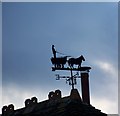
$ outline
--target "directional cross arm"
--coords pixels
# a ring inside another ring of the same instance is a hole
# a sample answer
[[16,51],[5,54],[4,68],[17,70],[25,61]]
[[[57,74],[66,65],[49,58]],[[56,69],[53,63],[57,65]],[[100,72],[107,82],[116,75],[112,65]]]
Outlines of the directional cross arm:
[[[90,67],[82,67],[78,68],[72,68],[72,71],[88,71],[92,68]],[[52,67],[52,71],[61,70],[71,70],[71,68],[67,67],[69,68],[58,68]]]

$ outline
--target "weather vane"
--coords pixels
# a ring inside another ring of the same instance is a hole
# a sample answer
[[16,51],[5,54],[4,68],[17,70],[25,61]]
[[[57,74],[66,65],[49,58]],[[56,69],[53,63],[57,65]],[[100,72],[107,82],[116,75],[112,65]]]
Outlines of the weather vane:
[[[74,89],[74,85],[78,84],[77,83],[76,79],[81,77],[79,75],[79,74],[78,72],[74,75],[73,76],[73,71],[82,71],[90,72],[88,71],[92,68],[90,67],[82,67],[81,65],[83,60],[84,62],[85,60],[85,59],[82,54],[81,56],[77,58],[73,58],[70,56],[68,56],[55,50],[55,46],[53,45],[52,44],[52,49],[53,57],[51,59],[52,65],[53,63],[52,71],[61,70],[66,70],[70,71],[71,75],[72,76],[61,76],[58,74],[56,74],[56,80],[60,80],[61,78],[66,79],[66,84],[68,81],[70,86],[71,84],[72,88],[73,89]],[[59,57],[57,57],[56,54],[57,53],[64,55],[65,56]]]

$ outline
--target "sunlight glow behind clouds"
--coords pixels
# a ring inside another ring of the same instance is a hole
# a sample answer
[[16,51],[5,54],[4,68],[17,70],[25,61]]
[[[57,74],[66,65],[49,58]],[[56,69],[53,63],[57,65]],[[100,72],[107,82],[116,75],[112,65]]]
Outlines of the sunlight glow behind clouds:
[[[113,113],[114,110],[117,114],[118,112],[118,66],[116,66],[117,64],[117,60],[116,62],[112,62],[105,60],[96,60],[91,63],[94,65],[95,70],[97,70],[100,75],[104,75],[103,76],[104,77],[103,80],[104,83],[102,83],[102,86],[99,92],[97,93],[94,94],[98,95],[98,93],[101,91],[101,94],[100,93],[101,97],[100,96],[91,96],[91,101],[92,105],[96,107],[104,112],[106,112],[110,114],[114,114]],[[103,92],[102,87],[105,88],[107,93],[104,93],[104,90]],[[107,78],[106,80],[105,78],[106,78]],[[111,95],[111,99],[110,97]]]
[[110,63],[105,61],[95,61],[95,65],[96,65],[105,72],[111,75],[111,77],[115,78],[116,77],[118,76],[118,72],[117,69],[118,71],[117,67],[114,67],[113,64]]
[[24,103],[25,99],[31,98],[34,97],[34,96],[38,98],[38,102],[39,101],[47,100],[47,97],[46,90],[41,89],[37,90],[33,90],[24,88],[21,88],[15,85],[10,85],[6,87],[3,87],[2,102],[3,100],[2,105],[2,106],[1,105],[0,107],[3,108],[1,107],[5,105],[8,105],[12,103],[13,105],[14,103],[15,109],[17,109],[21,108],[25,106]]
[[[0,87],[0,108],[2,108],[3,104],[2,106],[2,87]],[[1,109],[0,110],[0,115],[1,113]]]
[[[0,99],[1,103],[0,101],[0,107],[2,105],[1,101],[2,103],[2,26],[0,28]],[[2,3],[0,3],[0,25],[2,25],[2,7]]]
[[117,115],[118,109],[118,103],[117,103],[113,101],[109,101],[111,100],[104,98],[106,99],[102,98],[103,99],[92,96],[92,98],[91,102],[93,106],[99,109],[103,112],[111,114],[114,112],[112,111],[116,112]]

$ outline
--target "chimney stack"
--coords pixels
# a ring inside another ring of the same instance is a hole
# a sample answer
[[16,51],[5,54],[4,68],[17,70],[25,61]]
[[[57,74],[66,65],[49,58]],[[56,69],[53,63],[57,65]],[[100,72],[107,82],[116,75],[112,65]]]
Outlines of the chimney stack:
[[84,103],[90,104],[90,99],[89,86],[89,74],[86,72],[82,72],[81,75],[81,84],[82,94],[82,98]]

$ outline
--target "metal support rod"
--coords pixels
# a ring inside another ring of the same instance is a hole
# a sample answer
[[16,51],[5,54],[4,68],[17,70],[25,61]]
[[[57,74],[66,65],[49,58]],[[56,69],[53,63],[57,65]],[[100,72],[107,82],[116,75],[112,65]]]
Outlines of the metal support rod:
[[71,70],[71,77],[72,85],[72,89],[74,89],[74,82],[73,78],[72,69]]

